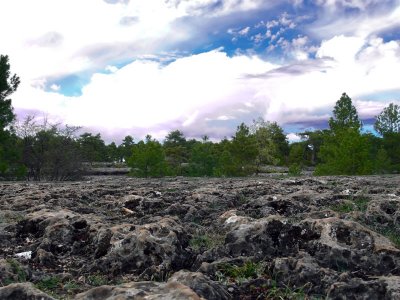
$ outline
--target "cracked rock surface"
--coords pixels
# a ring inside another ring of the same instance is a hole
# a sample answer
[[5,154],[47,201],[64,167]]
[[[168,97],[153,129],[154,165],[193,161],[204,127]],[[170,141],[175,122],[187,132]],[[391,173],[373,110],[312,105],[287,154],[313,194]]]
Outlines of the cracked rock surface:
[[180,178],[142,179],[119,176],[98,176],[83,181],[58,183],[0,182],[0,299],[340,299],[400,299],[400,176],[337,177],[225,178]]

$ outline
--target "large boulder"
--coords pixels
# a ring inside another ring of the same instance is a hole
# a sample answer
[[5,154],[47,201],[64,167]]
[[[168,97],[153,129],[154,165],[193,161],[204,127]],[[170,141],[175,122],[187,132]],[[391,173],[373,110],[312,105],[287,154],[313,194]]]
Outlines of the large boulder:
[[[107,253],[95,261],[91,266],[91,270],[95,271],[99,270],[105,273],[116,275],[126,273],[133,273],[141,276],[142,279],[164,279],[168,273],[188,267],[191,261],[191,255],[187,249],[189,242],[189,237],[184,228],[171,218],[162,218],[157,222],[136,226],[132,225],[118,226],[111,229],[113,234],[110,239],[104,232],[105,239],[111,244]],[[100,251],[98,246],[97,254]]]
[[75,300],[96,300],[100,299],[105,300],[112,300],[116,299],[121,300],[129,300],[133,299],[138,300],[162,299],[177,300],[198,300],[205,299],[199,297],[193,290],[186,286],[177,282],[162,283],[156,282],[150,282],[133,282],[127,283],[117,286],[107,286],[107,285],[94,288],[86,292],[76,295]]
[[56,300],[52,297],[34,287],[33,283],[26,283],[16,283],[5,286],[0,288],[0,299],[5,300]]

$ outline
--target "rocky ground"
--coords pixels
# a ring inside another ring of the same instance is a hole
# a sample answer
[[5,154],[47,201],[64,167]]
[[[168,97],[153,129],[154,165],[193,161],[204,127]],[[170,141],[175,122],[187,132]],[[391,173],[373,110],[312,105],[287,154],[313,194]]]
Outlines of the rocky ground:
[[0,184],[0,299],[238,299],[400,299],[400,176],[344,177],[296,177],[229,179],[177,178],[152,179],[120,177],[94,177],[82,182],[52,183],[9,182]]

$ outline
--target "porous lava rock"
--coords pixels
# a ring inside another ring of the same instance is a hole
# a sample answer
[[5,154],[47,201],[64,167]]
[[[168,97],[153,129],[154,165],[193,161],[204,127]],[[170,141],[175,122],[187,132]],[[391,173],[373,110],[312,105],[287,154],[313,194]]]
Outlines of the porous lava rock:
[[400,176],[396,176],[340,177],[318,177],[184,178],[140,179],[121,176],[107,176],[91,177],[79,182],[4,182],[0,184],[0,299],[121,299],[250,299],[289,299],[293,298],[342,299],[400,299],[400,222]]

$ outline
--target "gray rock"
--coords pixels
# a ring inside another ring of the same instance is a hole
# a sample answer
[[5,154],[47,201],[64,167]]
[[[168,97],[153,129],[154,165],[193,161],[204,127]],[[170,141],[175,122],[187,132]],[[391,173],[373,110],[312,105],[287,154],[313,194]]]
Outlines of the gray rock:
[[222,300],[231,299],[231,297],[227,290],[218,283],[213,281],[206,276],[199,272],[195,272],[179,271],[170,278],[168,282],[177,282],[185,285],[189,287],[194,291],[201,297],[205,299],[212,300]]
[[79,294],[74,298],[77,300],[95,300],[99,299],[106,300],[129,300],[133,299],[138,300],[153,300],[157,299],[184,300],[196,300],[205,299],[199,297],[193,290],[186,286],[176,282],[161,283],[155,282],[130,282],[132,283],[127,283],[117,286],[101,286]]
[[34,287],[32,283],[14,283],[0,288],[0,299],[5,300],[54,300],[56,299],[39,290]]

